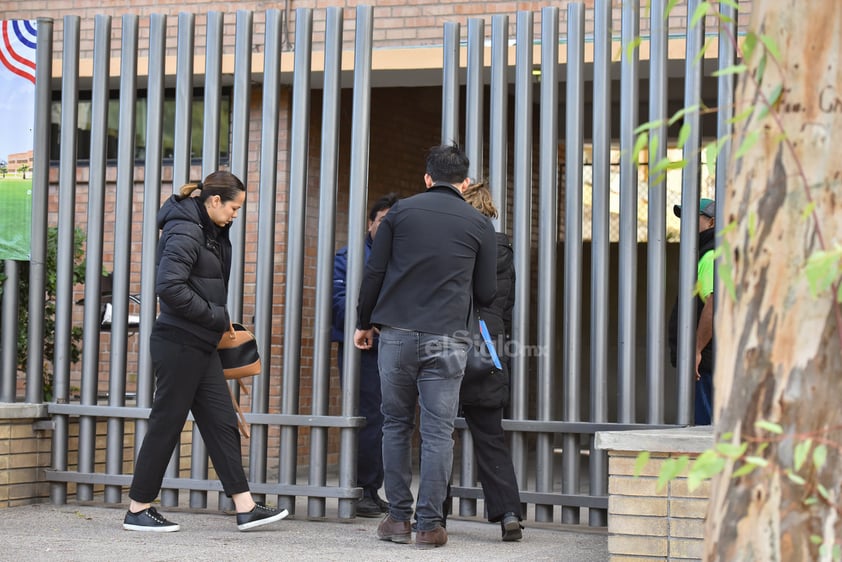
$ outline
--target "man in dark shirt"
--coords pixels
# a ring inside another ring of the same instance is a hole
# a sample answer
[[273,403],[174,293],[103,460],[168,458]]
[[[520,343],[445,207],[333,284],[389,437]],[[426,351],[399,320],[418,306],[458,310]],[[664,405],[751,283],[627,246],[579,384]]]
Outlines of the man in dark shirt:
[[418,517],[417,548],[441,547],[447,540],[442,508],[452,468],[454,423],[469,342],[466,337],[472,296],[480,306],[490,304],[496,292],[496,244],[493,224],[464,200],[460,192],[469,185],[467,156],[456,146],[441,146],[431,149],[426,160],[425,192],[398,202],[383,219],[365,269],[358,306],[358,324],[353,341],[362,350],[371,348],[376,325],[380,330],[379,359],[382,397],[384,486],[391,510],[378,527],[377,538],[402,543],[411,543],[410,519],[413,513],[413,496],[411,490],[411,445],[417,402],[420,406],[421,466],[416,512]]

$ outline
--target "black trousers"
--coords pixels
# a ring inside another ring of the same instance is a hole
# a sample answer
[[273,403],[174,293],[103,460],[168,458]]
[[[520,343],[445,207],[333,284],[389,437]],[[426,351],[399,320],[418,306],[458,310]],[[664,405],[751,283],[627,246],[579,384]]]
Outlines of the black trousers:
[[129,498],[142,503],[150,503],[158,495],[166,469],[188,415],[191,410],[214,466],[227,496],[248,491],[248,483],[242,466],[241,443],[236,416],[218,355],[215,350],[204,350],[191,347],[153,331],[150,340],[150,351],[156,375],[156,388],[147,431],[137,458]]
[[506,444],[504,432],[501,425],[503,412],[501,408],[491,408],[462,405],[462,411],[473,439],[475,460],[478,468],[478,477],[482,487],[487,515],[490,522],[498,522],[508,512],[514,513],[518,518],[522,518],[519,489],[510,453]]

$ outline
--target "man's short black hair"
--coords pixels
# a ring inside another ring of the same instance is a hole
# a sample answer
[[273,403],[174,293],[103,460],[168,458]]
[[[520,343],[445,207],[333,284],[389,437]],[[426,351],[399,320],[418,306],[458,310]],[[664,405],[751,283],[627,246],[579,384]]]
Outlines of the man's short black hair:
[[374,221],[378,213],[385,209],[389,209],[397,203],[398,197],[396,193],[390,191],[390,193],[380,198],[374,203],[370,209],[368,217],[370,221]]
[[458,144],[454,143],[450,145],[441,145],[429,149],[426,161],[426,173],[431,177],[434,182],[440,181],[455,184],[460,183],[468,177],[469,160]]

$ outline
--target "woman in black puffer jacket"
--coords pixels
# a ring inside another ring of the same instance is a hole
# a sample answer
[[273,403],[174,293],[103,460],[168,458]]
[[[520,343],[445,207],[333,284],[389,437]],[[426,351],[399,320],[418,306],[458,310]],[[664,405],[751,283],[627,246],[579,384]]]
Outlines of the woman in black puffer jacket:
[[[238,529],[245,530],[283,519],[288,513],[255,502],[251,496],[242,465],[240,436],[236,417],[216,346],[231,323],[226,309],[228,280],[231,263],[230,225],[245,201],[245,188],[238,178],[225,171],[211,173],[202,183],[186,185],[163,204],[158,215],[158,226],[162,230],[158,248],[156,290],[160,305],[160,313],[150,335],[150,352],[156,375],[156,389],[146,434],[136,460],[135,471],[129,494],[131,503],[123,524],[124,530],[170,532],[180,527],[161,516],[151,504],[159,492],[165,471],[189,412],[193,415],[225,492],[235,503]],[[191,196],[198,189],[199,196]]]
[[[503,541],[514,541],[522,538],[522,518],[518,484],[502,427],[503,409],[508,405],[510,393],[509,376],[509,359],[506,355],[511,332],[515,276],[512,246],[507,234],[497,232],[497,293],[491,305],[480,309],[480,315],[485,321],[501,361],[503,370],[480,374],[465,372],[460,393],[461,409],[473,438],[475,459],[478,467],[478,476],[482,486],[488,521],[501,523]],[[496,218],[497,212],[488,189],[481,183],[470,185],[463,193],[465,200],[489,218]]]

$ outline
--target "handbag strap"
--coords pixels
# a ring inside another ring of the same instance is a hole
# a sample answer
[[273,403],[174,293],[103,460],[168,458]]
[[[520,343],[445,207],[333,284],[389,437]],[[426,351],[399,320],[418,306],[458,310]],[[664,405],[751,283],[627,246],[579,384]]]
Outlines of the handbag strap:
[[[234,395],[230,385],[229,388],[229,392],[231,396],[233,405],[238,417],[238,427],[242,436],[247,439],[250,438],[249,426],[245,419],[244,415],[237,400]],[[238,381],[242,390],[247,391],[242,381]]]

